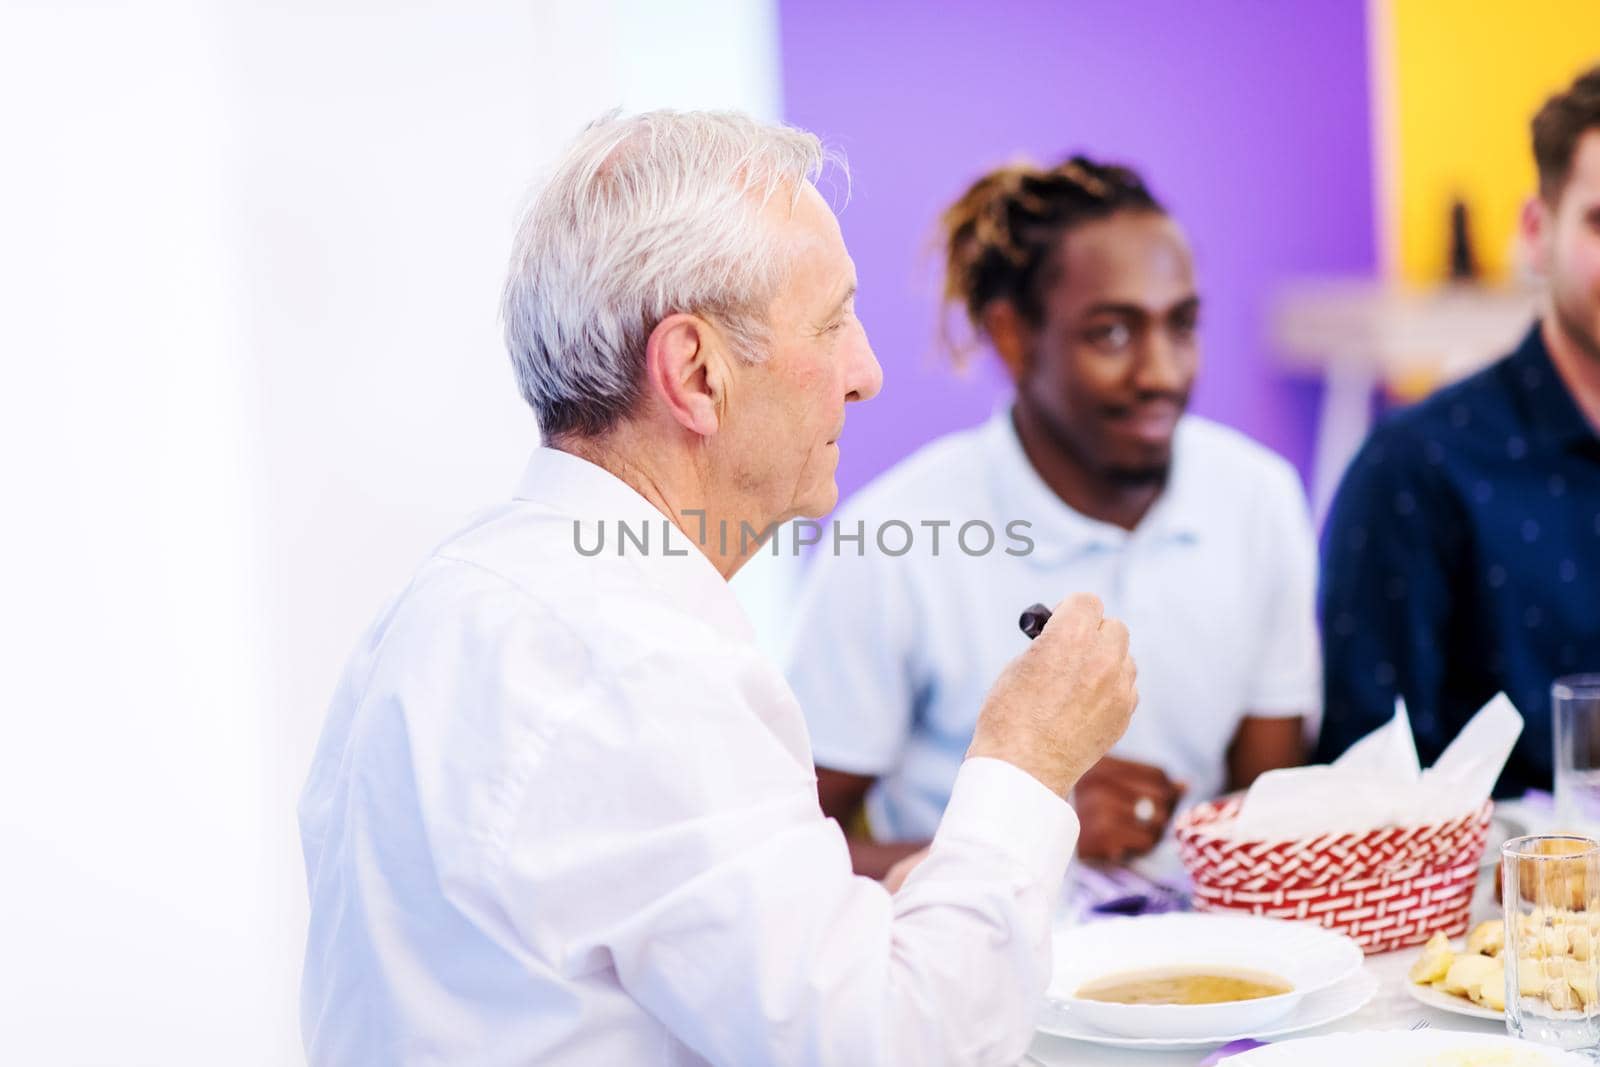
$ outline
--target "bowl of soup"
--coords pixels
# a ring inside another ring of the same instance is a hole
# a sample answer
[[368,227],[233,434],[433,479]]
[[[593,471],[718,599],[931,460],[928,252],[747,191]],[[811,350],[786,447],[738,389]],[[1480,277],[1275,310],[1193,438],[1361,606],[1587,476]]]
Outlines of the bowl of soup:
[[1303,997],[1347,978],[1362,966],[1363,953],[1351,939],[1313,924],[1235,915],[1176,914],[1098,921],[1060,932],[1056,937],[1054,970],[1048,996],[1053,1005],[1106,1032],[1131,1037],[1183,1039],[1248,1037],[1252,1030],[1265,1029],[1293,1011]]

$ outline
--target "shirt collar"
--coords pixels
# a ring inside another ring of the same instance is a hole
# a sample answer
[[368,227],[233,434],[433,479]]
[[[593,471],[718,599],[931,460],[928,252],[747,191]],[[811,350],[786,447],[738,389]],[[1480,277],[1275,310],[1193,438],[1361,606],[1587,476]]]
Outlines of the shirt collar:
[[1118,551],[1135,539],[1141,542],[1191,541],[1200,537],[1202,502],[1193,474],[1182,460],[1186,420],[1181,420],[1174,443],[1174,460],[1168,483],[1153,507],[1133,531],[1083,515],[1064,502],[1043,480],[1025,454],[1012,417],[1012,404],[1008,402],[997,410],[981,431],[994,497],[1003,521],[1027,520],[1035,548],[1026,558],[1043,567],[1097,551]]
[[1510,388],[1535,440],[1552,449],[1561,450],[1595,441],[1597,436],[1566,387],[1552,361],[1544,341],[1540,323],[1535,323],[1505,365]]
[[[753,642],[754,629],[725,578],[689,536],[678,530],[664,513],[612,472],[581,457],[543,445],[533,452],[513,496],[574,522],[581,530],[581,543],[592,546],[604,523],[605,548],[598,556],[584,557],[573,548],[574,566],[619,562],[634,566],[671,606],[696,614],[726,636]],[[634,531],[649,529],[649,551],[618,555],[618,524],[625,523]]]

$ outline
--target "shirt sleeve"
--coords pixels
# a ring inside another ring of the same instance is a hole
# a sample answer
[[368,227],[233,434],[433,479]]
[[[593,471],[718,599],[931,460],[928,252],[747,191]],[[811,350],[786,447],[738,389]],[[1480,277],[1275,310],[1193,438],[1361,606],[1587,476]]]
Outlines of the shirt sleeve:
[[1461,551],[1459,509],[1440,476],[1429,469],[1420,440],[1392,422],[1377,429],[1349,467],[1336,495],[1323,536],[1320,609],[1326,665],[1323,725],[1316,759],[1330,762],[1361,737],[1392,719],[1396,695],[1405,698],[1420,757],[1426,765],[1439,755],[1449,740],[1440,714],[1442,690],[1446,684],[1444,647]]
[[[874,881],[853,876],[843,834],[818,808],[814,779],[780,725],[798,712],[780,676],[742,663],[678,665],[659,658],[613,674],[575,713],[529,774],[499,863],[478,901],[463,899],[460,906],[502,932],[512,952],[568,974],[612,967],[623,990],[682,1042],[714,1064],[875,1065],[925,1063],[1014,1064],[1026,1048],[1049,972],[1052,906],[1078,833],[1075,816],[1062,800],[1024,772],[993,759],[966,762],[928,858],[894,897]],[[526,690],[512,667],[511,693]]]
[[1244,706],[1245,714],[1260,717],[1306,716],[1314,731],[1322,701],[1321,653],[1316,614],[1317,551],[1315,536],[1298,476],[1285,464],[1272,470],[1271,477],[1263,480],[1264,503],[1261,531],[1264,539],[1259,558],[1267,564],[1260,624],[1259,652]]
[[[854,774],[881,776],[898,766],[913,727],[916,701],[911,622],[918,616],[911,606],[910,559],[883,556],[868,545],[865,555],[857,555],[849,541],[837,552],[825,541],[806,574],[786,659],[786,673],[807,720],[815,762],[819,766]],[[841,529],[851,533],[859,516],[839,520]],[[871,537],[872,524],[867,523],[866,536]]]

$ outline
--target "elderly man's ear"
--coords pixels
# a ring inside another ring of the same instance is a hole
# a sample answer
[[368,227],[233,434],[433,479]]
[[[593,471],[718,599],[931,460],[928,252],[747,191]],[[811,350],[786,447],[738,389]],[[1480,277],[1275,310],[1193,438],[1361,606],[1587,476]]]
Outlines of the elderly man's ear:
[[728,369],[724,346],[709,323],[698,316],[680,313],[664,318],[652,332],[647,342],[646,371],[648,386],[658,400],[681,426],[702,436],[713,436],[720,427],[728,383]]

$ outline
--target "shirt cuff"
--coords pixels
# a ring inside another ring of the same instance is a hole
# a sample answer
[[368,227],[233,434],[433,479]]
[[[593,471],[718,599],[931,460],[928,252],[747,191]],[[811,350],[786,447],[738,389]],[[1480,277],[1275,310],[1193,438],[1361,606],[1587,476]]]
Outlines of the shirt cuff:
[[995,847],[1029,872],[1046,890],[1053,893],[1060,887],[1080,833],[1078,819],[1069,805],[1030,774],[1003,760],[976,756],[962,762],[934,843],[949,837]]

